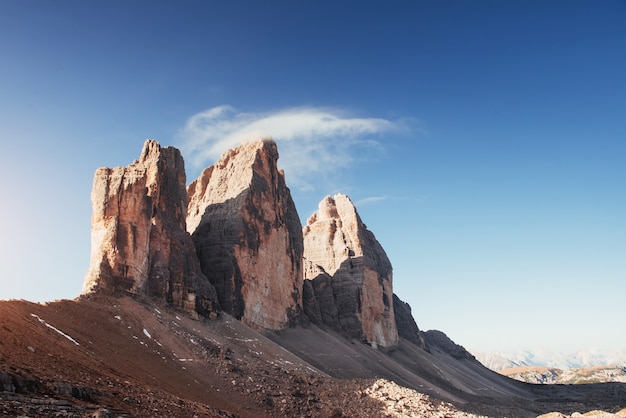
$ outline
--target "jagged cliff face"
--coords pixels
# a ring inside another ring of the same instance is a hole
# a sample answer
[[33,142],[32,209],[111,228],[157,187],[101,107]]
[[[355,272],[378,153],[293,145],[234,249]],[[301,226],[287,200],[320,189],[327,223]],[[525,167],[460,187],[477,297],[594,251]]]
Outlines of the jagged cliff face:
[[226,152],[217,164],[208,168],[188,187],[189,203],[187,226],[196,248],[203,272],[215,287],[223,310],[258,330],[280,330],[292,325],[302,310],[302,262],[303,244],[300,220],[282,172],[277,169],[278,152],[275,143],[269,139],[245,144]]
[[[140,159],[127,167],[98,169],[93,185],[92,257],[84,288],[84,294],[101,291],[112,293],[125,292],[159,299],[192,313],[213,317],[219,308],[258,330],[281,330],[293,325],[303,312],[314,323],[332,328],[351,338],[365,341],[374,346],[390,347],[398,340],[392,289],[392,268],[384,250],[363,223],[350,199],[342,194],[325,198],[303,230],[282,172],[277,169],[278,154],[275,142],[267,140],[248,143],[226,152],[216,164],[209,167],[185,190],[184,163],[179,151],[170,147],[163,148],[155,141],[150,140],[145,143]],[[408,335],[418,338],[419,330],[401,319],[403,330],[408,326]]]
[[327,197],[320,202],[317,213],[311,216],[303,229],[305,278],[312,281],[305,288],[306,299],[304,303],[307,314],[313,322],[321,322],[353,338],[363,339],[374,346],[388,347],[397,343],[398,336],[394,315],[392,283],[392,267],[382,247],[361,220],[353,204],[347,196],[339,194],[332,197]]
[[216,292],[200,269],[191,238],[186,231],[185,221],[187,209],[184,162],[179,151],[171,147],[162,148],[155,140],[149,140],[145,143],[139,160],[126,167],[100,168],[95,173],[91,198],[93,207],[91,241],[91,263],[84,282],[83,294],[98,292],[116,293],[123,292],[160,299],[175,307],[183,309],[194,315],[213,316],[218,309]]
[[428,347],[423,336],[418,327],[412,315],[410,305],[402,300],[395,294],[393,294],[393,303],[395,320],[399,337],[402,337],[412,342],[421,348],[428,351]]

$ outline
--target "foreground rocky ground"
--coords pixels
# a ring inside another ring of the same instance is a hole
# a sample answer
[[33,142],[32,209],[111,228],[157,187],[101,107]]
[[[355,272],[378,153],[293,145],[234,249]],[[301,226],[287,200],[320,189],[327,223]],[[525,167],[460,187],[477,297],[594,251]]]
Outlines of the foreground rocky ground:
[[358,417],[387,416],[471,416],[448,404],[385,380],[337,380],[317,370],[229,317],[205,324],[159,308],[148,309],[128,299],[121,299],[109,306],[87,301],[79,302],[64,301],[45,306],[23,302],[5,302],[1,303],[0,376],[0,412],[6,416],[21,416],[167,417],[308,416]]
[[[449,386],[424,379],[421,391],[416,380],[393,369],[406,349],[391,353],[382,353],[363,344],[331,339],[321,340],[320,333],[306,337],[312,330],[299,329],[270,337],[283,342],[282,346],[225,315],[214,321],[197,321],[164,307],[141,303],[129,298],[110,299],[102,298],[62,301],[43,305],[20,301],[0,302],[0,413],[6,416],[55,417],[409,417],[530,416],[555,410],[570,413],[598,408],[616,413],[626,398],[624,385],[608,386],[602,391],[570,393],[563,389],[537,395],[525,405],[521,396],[529,395],[528,385],[511,381],[521,397],[516,399],[506,394],[494,400],[463,395],[461,379],[449,373]],[[311,361],[303,360],[306,353],[293,354],[302,342],[309,347]],[[440,369],[447,367],[433,356],[429,361]],[[511,390],[503,386],[492,390],[504,392]],[[389,380],[394,376],[402,385]],[[424,367],[424,377],[430,372]]]

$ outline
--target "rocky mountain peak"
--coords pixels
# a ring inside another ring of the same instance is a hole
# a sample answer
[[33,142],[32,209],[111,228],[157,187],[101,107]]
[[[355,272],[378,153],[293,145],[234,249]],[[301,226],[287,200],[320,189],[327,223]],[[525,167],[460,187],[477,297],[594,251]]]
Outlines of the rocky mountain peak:
[[305,268],[305,279],[312,281],[305,289],[306,296],[305,307],[314,322],[320,322],[351,337],[364,340],[374,346],[388,347],[397,343],[398,336],[394,315],[391,265],[382,247],[360,218],[354,205],[346,195],[326,196],[320,203],[317,212],[308,219],[307,224],[303,229]]
[[246,143],[225,152],[215,164],[206,168],[197,179],[188,186],[189,210],[187,217],[187,227],[190,232],[195,231],[203,219],[208,220],[201,211],[209,202],[225,201],[236,198],[239,194],[252,187],[255,178],[259,180],[264,179],[265,184],[277,187],[278,175],[283,173],[277,170],[278,151],[274,141],[267,139]]
[[302,308],[302,255],[303,249],[301,225],[291,194],[285,183],[284,173],[277,168],[278,152],[274,141],[268,139],[244,144],[226,152],[216,164],[208,168],[188,187],[189,203],[187,226],[197,250],[203,272],[215,286],[222,309],[258,330],[279,330],[288,327],[300,315]]
[[185,221],[187,210],[186,180],[184,162],[178,149],[170,147],[162,148],[156,140],[146,140],[139,159],[126,167],[100,168],[95,173],[91,198],[93,207],[91,236],[92,244],[90,266],[85,279],[83,294],[102,292],[111,293],[126,293],[158,299],[196,315],[213,316],[218,308],[215,290],[201,272],[191,239],[186,230]]

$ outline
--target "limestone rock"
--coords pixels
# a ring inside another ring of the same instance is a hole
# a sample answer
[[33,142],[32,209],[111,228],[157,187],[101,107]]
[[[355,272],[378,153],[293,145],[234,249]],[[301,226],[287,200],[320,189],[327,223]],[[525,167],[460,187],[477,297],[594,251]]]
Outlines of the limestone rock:
[[393,294],[393,299],[394,313],[398,334],[399,336],[408,340],[419,346],[419,347],[428,351],[426,343],[423,336],[418,327],[412,315],[410,306],[408,303],[404,302],[395,294]]
[[156,298],[192,314],[198,313],[204,316],[213,316],[218,309],[216,292],[201,271],[191,237],[186,231],[187,196],[185,186],[186,180],[183,159],[178,149],[171,147],[162,148],[155,140],[146,140],[140,159],[126,167],[100,168],[95,173],[91,198],[93,207],[91,238],[91,263],[84,282],[83,294],[101,291],[111,293],[127,292],[131,294]]
[[270,139],[245,144],[226,152],[214,166],[209,167],[188,187],[189,203],[187,226],[196,247],[203,272],[215,287],[223,310],[258,330],[280,330],[292,325],[302,311],[302,260],[303,246],[300,220],[289,190],[285,184],[284,173],[277,169],[278,152],[275,142]]
[[347,196],[339,194],[332,197],[327,197],[320,202],[317,213],[311,216],[303,229],[305,266],[305,279],[312,280],[315,299],[319,305],[323,323],[341,332],[350,337],[364,340],[374,346],[390,347],[397,343],[398,336],[394,316],[392,281],[392,267],[382,247],[373,235],[362,222],[353,204]]
[[478,363],[474,356],[467,351],[464,347],[457,344],[453,341],[443,332],[436,330],[429,330],[422,334],[426,343],[430,349],[431,352],[438,351],[449,355],[458,360],[466,359]]
[[314,280],[309,279],[304,281],[303,290],[303,304],[304,312],[311,322],[323,328],[329,326],[337,331],[346,333],[353,338],[361,338],[361,329],[360,324],[356,323],[351,327],[346,323],[354,317],[350,316],[344,319],[345,330],[340,323],[339,314],[333,286],[333,278],[329,275],[319,266],[305,259],[303,263],[305,278],[314,278]]

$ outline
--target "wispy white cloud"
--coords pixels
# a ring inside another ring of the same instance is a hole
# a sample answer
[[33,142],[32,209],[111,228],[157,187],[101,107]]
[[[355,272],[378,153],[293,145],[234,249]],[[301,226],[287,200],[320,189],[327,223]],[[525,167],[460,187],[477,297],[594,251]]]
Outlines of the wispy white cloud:
[[357,201],[355,204],[358,207],[368,204],[374,203],[386,200],[388,198],[384,196],[371,196],[369,197],[363,198]]
[[356,155],[367,150],[382,150],[382,144],[376,139],[382,134],[403,129],[401,123],[379,118],[362,118],[350,117],[340,110],[331,108],[301,107],[290,108],[272,112],[247,113],[238,111],[231,106],[223,105],[206,110],[190,117],[184,127],[179,133],[179,141],[187,160],[195,167],[202,167],[212,164],[227,150],[247,141],[265,138],[272,138],[277,142],[280,155],[279,166],[285,170],[289,183],[301,188],[311,188],[311,181],[316,177],[325,176],[353,162]]

